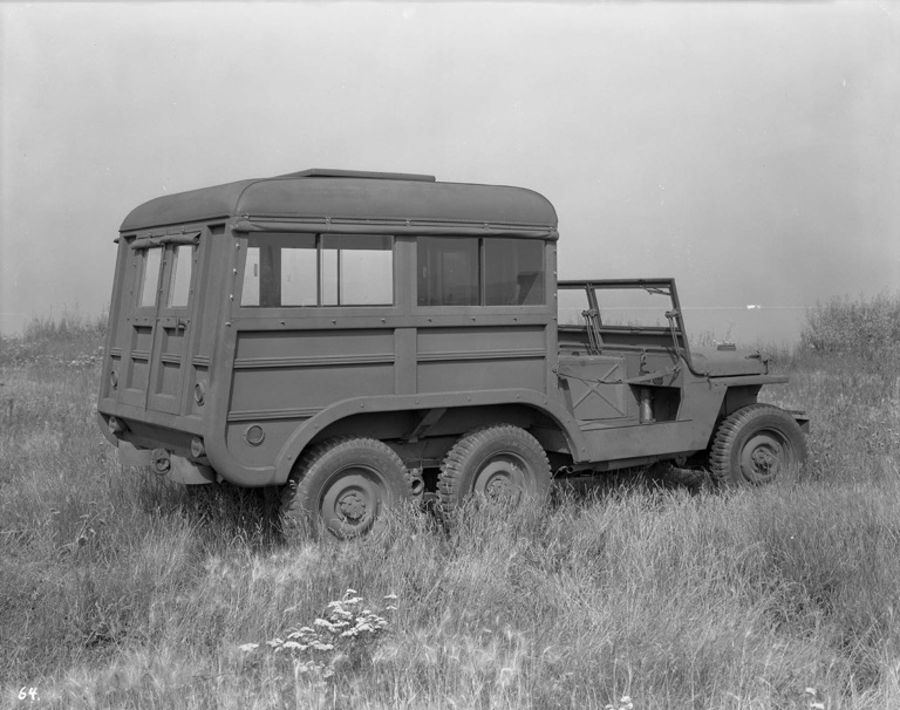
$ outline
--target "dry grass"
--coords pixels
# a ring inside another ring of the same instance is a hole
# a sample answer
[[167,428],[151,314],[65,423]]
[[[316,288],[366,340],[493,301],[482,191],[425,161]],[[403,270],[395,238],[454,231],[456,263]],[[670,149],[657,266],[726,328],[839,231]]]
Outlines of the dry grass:
[[[890,343],[871,353],[866,344],[835,352],[807,347],[782,360],[795,378],[789,388],[771,391],[769,400],[807,407],[814,421],[808,470],[765,489],[711,493],[661,487],[644,478],[584,495],[560,494],[549,511],[526,511],[502,520],[468,514],[449,536],[427,514],[404,510],[373,536],[355,544],[281,543],[267,520],[261,495],[217,490],[196,497],[136,470],[121,471],[93,419],[97,337],[89,327],[62,333],[32,332],[41,345],[4,342],[0,362],[0,701],[2,707],[215,708],[606,708],[900,708],[900,556],[900,360]],[[376,633],[362,632],[312,652],[266,644],[327,617],[330,602],[343,599],[348,587],[358,591],[366,610],[386,622]],[[37,701],[17,699],[20,688],[36,688]]]

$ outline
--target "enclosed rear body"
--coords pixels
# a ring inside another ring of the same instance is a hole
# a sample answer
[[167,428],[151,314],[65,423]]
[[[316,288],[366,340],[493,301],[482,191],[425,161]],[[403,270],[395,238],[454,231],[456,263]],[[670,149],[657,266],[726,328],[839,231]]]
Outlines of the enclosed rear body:
[[[285,482],[295,457],[313,437],[341,418],[376,411],[405,411],[391,418],[394,435],[416,426],[408,411],[425,412],[433,405],[456,406],[505,400],[487,392],[517,388],[545,398],[551,374],[546,355],[554,349],[552,281],[557,216],[543,197],[524,189],[437,183],[417,176],[326,177],[320,173],[237,183],[154,200],[132,211],[121,227],[106,371],[101,387],[99,412],[123,428],[118,438],[121,448],[162,449],[198,464],[239,485],[260,486]],[[493,278],[482,290],[478,282],[479,260]],[[191,442],[201,438],[204,455],[191,456]]]
[[[364,472],[397,464],[416,493],[424,484],[448,501],[496,477],[464,469],[465,455],[497,440],[503,481],[522,482],[541,456],[560,470],[605,470],[664,460],[681,461],[710,452],[717,426],[738,410],[755,403],[760,386],[785,380],[770,375],[763,356],[713,352],[709,359],[690,352],[672,279],[556,282],[557,217],[551,203],[533,191],[514,187],[441,183],[428,176],[310,171],[280,177],[245,181],[159,198],[134,209],[121,226],[106,357],[98,407],[104,430],[127,464],[145,464],[188,485],[224,480],[250,487],[297,484],[334,458],[360,456],[383,462],[362,465],[355,490],[350,498],[328,493],[334,475],[324,473],[317,505],[332,505],[335,521],[353,518],[359,489],[365,499],[391,476]],[[650,298],[651,305],[627,306],[613,292]]]

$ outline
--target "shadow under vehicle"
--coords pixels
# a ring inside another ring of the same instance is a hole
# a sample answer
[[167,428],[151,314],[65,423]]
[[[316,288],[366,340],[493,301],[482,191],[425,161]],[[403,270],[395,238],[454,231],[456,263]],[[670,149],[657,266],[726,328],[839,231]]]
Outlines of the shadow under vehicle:
[[310,170],[272,178],[247,180],[158,198],[135,208],[121,225],[108,335],[98,406],[102,429],[126,465],[145,465],[188,486],[225,481],[244,487],[278,487],[284,516],[347,538],[366,533],[386,508],[410,498],[429,497],[446,517],[472,494],[507,502],[546,496],[552,476],[604,472],[657,463],[706,472],[714,479],[735,483],[763,483],[806,458],[804,415],[757,402],[760,387],[788,380],[771,372],[764,353],[690,349],[673,278],[556,281],[557,217],[553,206],[535,191],[507,186],[444,183],[423,175]]

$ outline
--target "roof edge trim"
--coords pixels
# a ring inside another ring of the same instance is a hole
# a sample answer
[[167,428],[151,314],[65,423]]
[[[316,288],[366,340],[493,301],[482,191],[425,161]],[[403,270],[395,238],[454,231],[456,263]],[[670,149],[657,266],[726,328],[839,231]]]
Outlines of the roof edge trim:
[[460,236],[521,237],[551,240],[558,240],[558,231],[545,225],[515,225],[463,222],[387,221],[371,222],[363,220],[345,220],[335,221],[325,218],[311,218],[303,220],[289,219],[291,220],[245,218],[234,222],[232,229],[236,232],[304,232],[354,234],[383,234],[429,236],[435,235]]

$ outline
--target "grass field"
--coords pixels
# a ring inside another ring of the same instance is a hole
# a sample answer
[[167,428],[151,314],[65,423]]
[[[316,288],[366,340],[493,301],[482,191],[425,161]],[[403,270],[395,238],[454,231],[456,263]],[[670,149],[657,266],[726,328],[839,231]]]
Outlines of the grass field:
[[426,514],[403,510],[378,533],[354,544],[281,543],[255,493],[215,490],[195,496],[139,470],[121,470],[93,417],[103,328],[91,323],[36,323],[23,338],[2,341],[0,358],[0,707],[215,708],[830,708],[900,708],[900,307],[900,299],[884,298],[866,302],[835,301],[812,312],[801,348],[781,356],[779,367],[791,373],[791,385],[764,391],[766,401],[807,409],[813,421],[808,469],[763,490],[695,491],[642,476],[607,480],[588,494],[559,490],[550,508],[492,521],[471,514],[448,536]]

